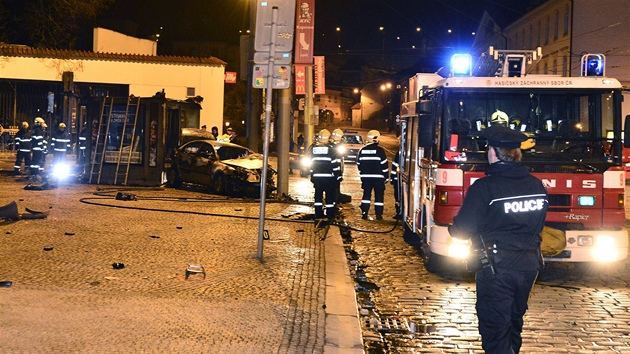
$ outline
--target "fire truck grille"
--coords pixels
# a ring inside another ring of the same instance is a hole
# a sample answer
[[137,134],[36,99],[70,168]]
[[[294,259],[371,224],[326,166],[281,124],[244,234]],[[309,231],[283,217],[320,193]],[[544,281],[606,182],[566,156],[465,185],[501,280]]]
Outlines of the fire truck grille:
[[549,196],[548,194],[549,206],[552,207],[566,207],[570,206],[570,195],[562,194],[550,194]]

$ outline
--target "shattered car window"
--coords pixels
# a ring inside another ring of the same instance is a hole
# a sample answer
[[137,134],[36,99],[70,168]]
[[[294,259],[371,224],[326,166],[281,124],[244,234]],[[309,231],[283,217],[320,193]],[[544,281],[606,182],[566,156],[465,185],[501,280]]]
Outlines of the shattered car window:
[[217,146],[217,152],[221,160],[237,159],[240,158],[249,156],[249,151],[247,149],[231,146]]

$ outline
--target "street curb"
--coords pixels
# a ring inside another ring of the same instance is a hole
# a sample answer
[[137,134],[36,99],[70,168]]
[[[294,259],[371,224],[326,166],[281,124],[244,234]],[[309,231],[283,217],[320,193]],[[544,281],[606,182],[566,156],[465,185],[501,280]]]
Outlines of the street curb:
[[339,227],[334,226],[329,228],[324,242],[325,250],[326,278],[326,291],[325,302],[326,306],[325,337],[324,353],[364,354],[364,350],[355,291],[348,265]]

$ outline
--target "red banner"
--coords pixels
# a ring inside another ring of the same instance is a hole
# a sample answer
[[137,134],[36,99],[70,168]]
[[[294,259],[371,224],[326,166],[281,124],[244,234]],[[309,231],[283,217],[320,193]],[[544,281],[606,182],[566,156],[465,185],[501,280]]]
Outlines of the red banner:
[[314,56],[314,94],[325,94],[325,56]]
[[314,23],[315,0],[298,0],[296,8],[296,19],[295,40],[294,63],[299,64],[312,64],[313,60]]

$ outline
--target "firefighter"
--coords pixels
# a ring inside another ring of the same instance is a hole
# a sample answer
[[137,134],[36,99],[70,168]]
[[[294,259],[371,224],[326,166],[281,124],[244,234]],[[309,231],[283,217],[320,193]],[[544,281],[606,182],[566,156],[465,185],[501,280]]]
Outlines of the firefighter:
[[549,203],[545,188],[539,179],[531,175],[528,169],[521,162],[521,143],[529,139],[524,134],[500,125],[493,125],[484,131],[488,144],[488,157],[489,165],[484,177],[475,181],[468,189],[462,205],[448,231],[454,238],[471,239],[474,249],[490,248],[485,257],[487,266],[476,270],[476,284],[477,294],[476,307],[483,349],[487,353],[518,353],[522,343],[521,333],[529,295],[543,263],[540,250],[541,236]]
[[15,143],[15,147],[17,154],[16,161],[14,165],[14,173],[19,176],[22,163],[22,159],[24,162],[24,169],[26,172],[30,168],[31,160],[31,135],[28,129],[30,125],[24,120],[21,124],[20,130],[17,132],[14,138]]
[[33,131],[31,135],[32,139],[31,141],[32,145],[32,156],[30,168],[30,175],[37,176],[44,171],[46,161],[45,150],[44,134],[44,130],[47,126],[44,120],[40,117],[36,117],[34,123]]
[[[320,219],[328,218],[328,222],[333,221],[336,215],[335,204],[338,186],[342,179],[339,160],[334,149],[329,143],[331,134],[328,130],[324,129],[318,133],[317,142],[313,145],[311,153],[311,165],[310,170],[311,180],[314,186],[314,200],[315,216],[317,224],[321,227],[327,224]],[[326,215],[324,215],[324,205],[326,210]]]
[[79,154],[78,159],[79,164],[82,165],[85,163],[87,146],[87,122],[84,122],[81,130],[79,134],[78,141],[79,150],[78,153]]
[[396,213],[393,218],[397,220],[401,220],[401,214],[399,190],[398,179],[399,181],[399,171],[400,155],[400,151],[397,151],[396,155],[392,161],[390,176],[390,183],[393,185],[395,202]]
[[362,217],[364,220],[368,218],[368,212],[370,207],[372,190],[374,190],[374,207],[377,220],[382,220],[384,205],[384,193],[387,181],[389,171],[387,159],[384,149],[378,145],[378,140],[380,136],[380,132],[376,130],[370,130],[367,135],[368,144],[359,150],[357,160],[357,164],[362,184],[363,194],[361,203]]
[[500,125],[505,126],[507,127],[509,122],[509,118],[507,114],[504,112],[497,109],[491,116],[491,120],[490,121],[491,125]]
[[70,147],[70,140],[68,135],[66,132],[66,124],[62,122],[63,123],[59,123],[58,127],[53,134],[51,146],[53,150],[53,154],[54,156],[53,161],[53,165],[65,162],[67,152]]

